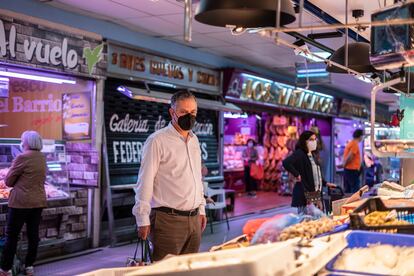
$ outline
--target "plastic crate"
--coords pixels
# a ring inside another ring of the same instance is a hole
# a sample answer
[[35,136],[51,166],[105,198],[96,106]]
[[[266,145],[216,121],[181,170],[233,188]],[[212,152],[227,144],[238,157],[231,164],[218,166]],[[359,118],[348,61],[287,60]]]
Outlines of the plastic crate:
[[[389,233],[414,234],[414,207],[394,207],[390,208],[386,206],[380,198],[370,198],[353,211],[350,215],[350,223],[351,229],[358,230],[363,230],[380,232]],[[411,224],[405,225],[395,225],[373,226],[366,225],[364,221],[364,217],[369,214],[375,211],[389,211],[394,210],[398,211],[397,212],[397,219],[402,220],[406,220]]]
[[[410,235],[400,234],[394,234],[378,233],[363,231],[354,231],[347,235],[346,239],[348,244],[344,249],[349,248],[361,248],[366,247],[371,244],[387,244],[397,246],[407,246],[414,247],[414,236]],[[348,270],[338,270],[334,269],[334,265],[337,260],[342,253],[342,251],[330,261],[325,267],[326,270],[332,273],[338,273],[337,275],[341,275],[343,272],[347,275],[376,275],[385,275],[383,274],[374,274]],[[335,275],[337,274],[328,274],[331,275]]]

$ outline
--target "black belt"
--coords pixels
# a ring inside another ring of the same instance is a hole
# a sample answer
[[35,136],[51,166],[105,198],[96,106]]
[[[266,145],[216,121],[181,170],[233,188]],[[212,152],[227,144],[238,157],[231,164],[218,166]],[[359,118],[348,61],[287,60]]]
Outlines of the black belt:
[[153,208],[153,210],[164,212],[164,213],[177,215],[184,216],[195,216],[199,214],[199,208],[193,209],[195,210],[185,211],[177,210],[172,208],[166,207],[156,207],[158,208]]

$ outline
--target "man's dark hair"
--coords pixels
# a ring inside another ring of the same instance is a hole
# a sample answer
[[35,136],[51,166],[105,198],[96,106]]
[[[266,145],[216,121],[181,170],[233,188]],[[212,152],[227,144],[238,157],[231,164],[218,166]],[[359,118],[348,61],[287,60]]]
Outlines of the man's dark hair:
[[196,98],[193,93],[187,90],[179,90],[179,91],[173,94],[171,98],[170,103],[171,107],[175,107],[177,102],[181,100],[183,100],[187,99],[192,98],[195,100],[196,100]]
[[353,134],[353,138],[356,139],[361,137],[365,134],[364,133],[362,129],[358,129],[356,130],[355,130]]

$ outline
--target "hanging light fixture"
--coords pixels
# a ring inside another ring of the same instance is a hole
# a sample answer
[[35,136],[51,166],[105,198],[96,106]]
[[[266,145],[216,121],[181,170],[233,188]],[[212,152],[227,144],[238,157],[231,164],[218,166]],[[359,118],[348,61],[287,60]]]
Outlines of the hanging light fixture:
[[[352,43],[348,44],[348,68],[349,68],[360,73],[371,73],[376,71],[374,67],[371,64],[369,58],[370,44],[361,42]],[[341,65],[345,66],[346,51],[345,49],[345,45],[340,48],[331,56],[330,60]],[[348,72],[340,68],[333,66],[328,66],[326,71],[333,73],[348,73]]]
[[239,27],[246,28],[276,27],[276,13],[280,4],[280,16],[279,25],[282,26],[292,23],[296,20],[294,9],[291,0],[224,0],[201,0],[196,12],[195,19],[200,22],[209,25],[221,27],[230,27],[235,28]]

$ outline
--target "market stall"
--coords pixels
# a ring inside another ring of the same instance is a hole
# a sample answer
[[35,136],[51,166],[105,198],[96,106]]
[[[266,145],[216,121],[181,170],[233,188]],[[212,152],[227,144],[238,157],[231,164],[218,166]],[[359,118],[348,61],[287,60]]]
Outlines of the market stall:
[[[226,113],[224,117],[224,172],[226,187],[242,193],[246,191],[243,158],[247,140],[252,139],[257,142],[256,148],[259,154],[259,161],[264,169],[264,177],[259,182],[258,187],[260,191],[274,194],[269,198],[273,203],[272,207],[264,202],[267,200],[258,200],[258,205],[262,204],[265,210],[277,206],[290,204],[289,200],[277,196],[279,195],[290,195],[294,181],[283,168],[282,162],[294,149],[300,133],[309,129],[316,132],[319,139],[318,156],[322,164],[322,170],[326,179],[330,179],[332,174],[330,165],[332,161],[331,147],[332,128],[331,124],[332,118],[336,111],[336,103],[334,98],[328,95],[291,86],[235,69],[225,70],[224,89],[227,100],[238,105],[244,112],[240,114]],[[266,199],[266,194],[260,193]]]
[[[69,32],[63,26],[13,13],[0,16],[0,31],[9,35],[3,37],[9,44],[7,48],[3,48],[0,64],[0,84],[1,88],[0,105],[0,235],[4,235],[4,228],[7,217],[7,203],[10,189],[4,186],[4,178],[13,159],[22,152],[19,147],[21,134],[27,130],[36,130],[44,139],[43,152],[46,156],[48,169],[45,187],[48,199],[48,207],[43,211],[40,232],[39,259],[63,255],[90,248],[92,239],[92,200],[93,188],[98,187],[98,172],[99,156],[96,145],[96,125],[100,114],[96,113],[97,84],[102,76],[104,67],[102,38],[98,35],[73,29]],[[88,60],[83,53],[97,48],[95,61]],[[24,49],[24,45],[30,45],[30,51]],[[22,244],[23,252],[26,248],[26,243]]]
[[135,201],[133,189],[136,185],[141,161],[142,148],[147,138],[154,132],[167,126],[170,121],[170,116],[168,112],[170,99],[173,94],[180,89],[189,89],[196,95],[198,104],[197,121],[193,130],[200,142],[201,155],[203,163],[208,169],[208,175],[203,179],[208,183],[208,187],[223,188],[222,157],[222,111],[241,111],[238,107],[221,101],[221,77],[219,71],[148,53],[136,48],[110,42],[108,48],[110,58],[109,62],[108,73],[111,77],[106,81],[104,98],[105,102],[104,110],[105,114],[105,163],[107,191],[107,214],[104,218],[104,223],[110,234],[104,236],[112,239],[111,244],[136,237],[135,220],[131,213],[131,209]]

